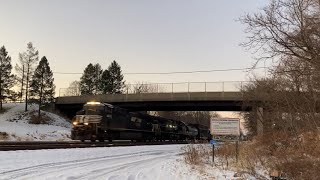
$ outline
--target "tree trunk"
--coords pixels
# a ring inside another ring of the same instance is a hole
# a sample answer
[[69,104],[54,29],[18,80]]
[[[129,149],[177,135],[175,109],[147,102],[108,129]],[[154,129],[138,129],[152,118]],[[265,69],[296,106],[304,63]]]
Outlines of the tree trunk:
[[0,110],[3,110],[2,104],[3,100],[2,87],[1,79],[2,79],[0,75]]
[[24,79],[24,65],[22,65],[22,74],[21,85],[21,89],[20,102],[22,102],[23,95],[23,91]]
[[30,65],[27,65],[27,70],[26,79],[27,77],[26,82],[26,89],[25,104],[25,111],[27,111],[28,96],[28,92],[29,88],[28,87],[29,79],[29,75]]
[[0,79],[0,110],[3,110],[2,103],[3,100],[2,95],[2,88],[1,84],[2,86],[1,81],[1,76]]
[[39,119],[41,115],[41,109],[42,101],[43,87],[43,76],[44,72],[42,72],[41,79],[40,89],[39,102],[38,117]]

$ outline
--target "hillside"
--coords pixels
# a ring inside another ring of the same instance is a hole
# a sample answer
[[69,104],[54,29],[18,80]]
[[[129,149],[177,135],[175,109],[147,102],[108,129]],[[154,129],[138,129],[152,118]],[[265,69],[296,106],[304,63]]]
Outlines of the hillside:
[[41,111],[41,114],[45,117],[46,121],[45,124],[30,124],[33,115],[34,117],[37,112],[37,105],[28,105],[28,111],[24,113],[25,104],[21,103],[8,103],[3,105],[5,111],[0,113],[0,141],[66,141],[70,140],[70,133],[71,123],[67,120],[55,114],[49,112]]

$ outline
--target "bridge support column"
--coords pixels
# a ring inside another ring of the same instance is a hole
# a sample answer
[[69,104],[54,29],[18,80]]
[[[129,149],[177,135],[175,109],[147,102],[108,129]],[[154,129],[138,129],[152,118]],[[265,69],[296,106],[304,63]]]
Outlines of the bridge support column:
[[262,107],[258,107],[257,110],[257,135],[262,135],[263,133],[263,121],[264,123],[263,118],[263,109]]

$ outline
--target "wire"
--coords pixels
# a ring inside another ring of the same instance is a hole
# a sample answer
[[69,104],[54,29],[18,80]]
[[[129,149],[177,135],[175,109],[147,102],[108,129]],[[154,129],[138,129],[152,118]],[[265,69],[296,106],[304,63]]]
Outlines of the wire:
[[[263,69],[267,67],[256,67],[254,68],[240,68],[224,69],[220,69],[206,70],[190,71],[186,71],[168,72],[157,72],[153,73],[149,72],[143,73],[122,73],[125,75],[156,75],[173,74],[184,74],[201,73],[216,72],[233,71],[241,71],[246,70],[259,69]],[[55,74],[82,74],[84,73],[68,72],[52,72]]]
[[80,73],[72,72],[71,73],[65,72],[53,72],[53,74],[82,74],[84,73]]

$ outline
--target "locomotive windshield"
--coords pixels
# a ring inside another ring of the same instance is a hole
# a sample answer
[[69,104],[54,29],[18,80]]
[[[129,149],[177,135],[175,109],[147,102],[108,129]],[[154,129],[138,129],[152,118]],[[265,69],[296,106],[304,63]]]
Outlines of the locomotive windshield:
[[104,110],[104,105],[100,104],[91,104],[93,105],[86,104],[83,109],[84,109],[85,113],[85,115],[103,115],[105,113]]
[[83,113],[86,115],[102,115],[102,116],[106,114],[108,116],[106,117],[111,117],[112,111],[113,106],[108,104],[95,102],[93,103],[88,103],[84,105],[83,109]]

